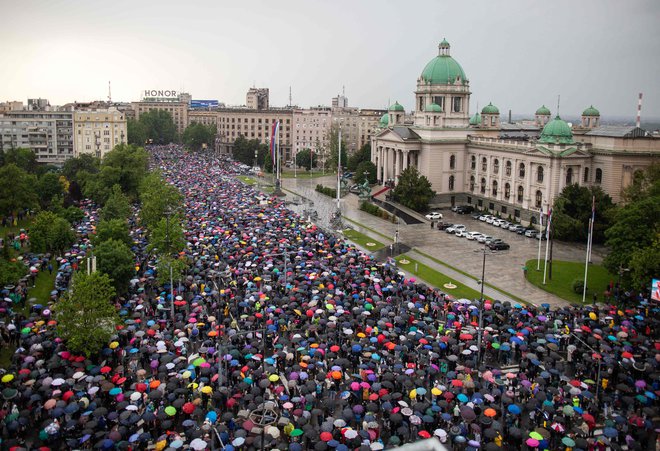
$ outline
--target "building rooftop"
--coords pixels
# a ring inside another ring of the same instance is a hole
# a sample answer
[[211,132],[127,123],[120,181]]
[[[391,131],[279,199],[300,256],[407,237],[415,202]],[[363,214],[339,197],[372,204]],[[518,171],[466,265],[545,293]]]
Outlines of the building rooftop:
[[615,137],[622,138],[632,138],[649,137],[651,136],[647,131],[635,126],[600,126],[586,133],[586,135],[591,136]]

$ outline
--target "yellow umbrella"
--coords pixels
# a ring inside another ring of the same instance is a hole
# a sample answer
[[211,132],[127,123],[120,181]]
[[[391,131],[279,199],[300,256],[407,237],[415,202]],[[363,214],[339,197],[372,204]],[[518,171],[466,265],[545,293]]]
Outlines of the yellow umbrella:
[[182,377],[183,379],[187,379],[190,378],[191,374],[192,373],[188,370],[187,370],[183,372]]
[[597,320],[597,316],[594,312],[590,312],[589,314],[589,318],[594,321]]
[[207,394],[211,394],[212,392],[212,387],[210,386],[204,386],[201,390],[202,393]]
[[12,374],[5,374],[1,379],[2,382],[5,383],[11,382],[14,378],[15,376]]
[[116,349],[119,345],[120,344],[116,341],[114,341],[110,343],[109,348],[112,349]]
[[438,396],[442,394],[442,392],[439,388],[435,387],[433,387],[431,391],[434,396]]
[[409,396],[410,399],[415,399],[417,397],[417,393],[416,389],[414,389],[410,391]]
[[275,374],[271,374],[268,378],[271,382],[277,382],[279,379],[279,375]]

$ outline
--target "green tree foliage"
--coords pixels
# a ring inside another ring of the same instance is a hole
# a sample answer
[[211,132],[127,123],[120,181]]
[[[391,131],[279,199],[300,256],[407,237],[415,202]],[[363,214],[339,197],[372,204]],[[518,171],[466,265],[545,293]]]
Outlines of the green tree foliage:
[[213,148],[217,131],[216,127],[212,125],[206,125],[194,122],[185,129],[182,138],[183,143],[191,149],[194,150],[201,150],[205,145],[209,148]]
[[114,185],[110,194],[105,204],[101,210],[100,215],[102,219],[108,221],[108,220],[119,219],[126,221],[129,217],[131,213],[131,207],[128,198],[123,193],[119,185]]
[[429,203],[436,193],[432,190],[432,186],[429,180],[424,176],[420,175],[419,171],[415,167],[411,166],[401,172],[398,184],[392,192],[394,200],[416,211],[427,211]]
[[113,280],[113,285],[118,293],[125,293],[128,287],[129,282],[135,273],[134,256],[130,249],[124,242],[113,239],[109,239],[95,246],[93,253],[97,259],[97,267],[99,271],[108,275]]
[[[0,286],[3,286],[11,284],[15,284],[27,273],[27,269],[24,263],[14,261],[9,261],[4,258],[0,258]],[[5,246],[10,246],[7,242]]]
[[23,208],[34,209],[38,208],[38,197],[35,190],[36,181],[36,177],[12,163],[0,168],[0,215],[9,215],[18,210]]
[[309,171],[316,167],[318,163],[318,158],[312,154],[311,149],[306,148],[297,153],[296,156],[295,162],[299,168],[305,169]]
[[[330,154],[329,158],[326,162],[326,167],[331,170],[335,170],[338,166],[339,146],[339,128],[337,125],[333,125],[328,132],[329,133],[328,140],[330,144]],[[348,159],[346,148],[346,144],[342,138],[341,145],[341,168],[347,167]]]
[[133,145],[142,146],[146,143],[147,139],[147,130],[144,124],[140,121],[133,119],[127,119],[127,139],[128,143]]
[[141,223],[150,230],[162,219],[163,219],[167,211],[174,212],[181,208],[182,200],[182,195],[178,189],[161,178],[160,172],[150,172],[143,180],[140,186],[140,198],[141,204],[140,217]]
[[96,230],[96,234],[93,240],[93,244],[96,246],[105,241],[112,239],[119,241],[125,244],[129,247],[133,246],[133,241],[130,236],[129,231],[128,224],[125,219],[112,219],[110,220],[103,220],[98,223]]
[[360,184],[364,182],[365,176],[370,184],[375,184],[377,180],[377,169],[375,165],[370,161],[362,161],[355,170],[355,174],[354,179],[355,183]]
[[370,143],[366,143],[356,152],[348,158],[347,168],[351,171],[357,172],[357,169],[360,163],[367,162],[371,162],[371,147]]
[[170,267],[172,270],[172,281],[182,280],[188,265],[185,260],[178,258],[174,258],[165,254],[164,256],[159,257],[156,270],[158,283],[162,286],[170,283]]
[[147,171],[148,161],[148,154],[143,148],[132,145],[122,144],[117,146],[105,156],[101,164],[101,168],[99,174],[91,174],[84,170],[78,173],[84,194],[99,203],[104,204],[111,192],[112,187],[117,183],[121,188],[123,193],[130,199],[138,199],[138,188],[142,179]]
[[29,232],[31,250],[38,253],[53,252],[62,252],[70,246],[75,240],[75,234],[68,221],[52,212],[48,211],[44,211],[39,213],[35,218]]
[[179,252],[183,250],[186,244],[180,217],[177,213],[169,218],[169,223],[167,217],[162,217],[154,226],[151,230],[148,248],[150,252],[156,252],[160,255],[171,255]]
[[3,165],[8,165],[13,164],[25,171],[29,173],[35,173],[37,169],[36,153],[31,149],[19,148],[14,149],[8,149],[4,151],[3,160]]
[[168,112],[160,110],[153,110],[140,115],[139,122],[143,125],[147,140],[152,139],[154,144],[166,144],[178,141],[177,140],[177,130],[173,120],[172,115]]
[[593,240],[596,244],[604,242],[605,236],[605,231],[609,225],[610,213],[613,207],[612,199],[599,187],[589,188],[573,184],[565,187],[555,201],[553,207],[552,230],[553,236],[563,241],[585,241],[588,235],[589,223],[592,213],[592,200],[595,195],[595,205],[596,211]]
[[660,239],[660,172],[660,164],[654,164],[642,174],[637,174],[633,183],[623,194],[628,203],[617,207],[614,211],[611,225],[605,234],[607,239],[606,244],[611,250],[603,262],[606,268],[616,275],[622,267],[630,269],[629,275],[634,287],[639,289],[647,286],[651,278],[658,276],[658,259],[657,255]]
[[64,188],[60,180],[60,176],[57,174],[52,172],[48,172],[39,177],[36,184],[36,192],[39,198],[39,203],[42,209],[48,209],[52,204],[53,198],[64,194]]
[[89,275],[83,272],[78,272],[73,276],[71,288],[63,298],[54,307],[58,333],[66,342],[68,348],[74,352],[84,354],[88,357],[98,352],[111,338],[116,333],[115,326],[120,323],[120,318],[112,302],[116,293],[111,281],[107,274],[96,272]]
[[70,181],[79,181],[78,173],[81,171],[85,171],[90,174],[97,174],[100,170],[100,159],[90,154],[82,154],[78,157],[65,160],[61,173]]

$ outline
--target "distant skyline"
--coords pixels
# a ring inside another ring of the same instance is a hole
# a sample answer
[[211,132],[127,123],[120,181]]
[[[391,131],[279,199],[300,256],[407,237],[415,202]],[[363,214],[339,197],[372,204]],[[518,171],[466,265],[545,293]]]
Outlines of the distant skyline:
[[0,29],[4,63],[0,66],[0,101],[45,97],[53,104],[107,99],[108,81],[112,81],[112,100],[137,101],[145,89],[170,89],[189,92],[194,99],[216,99],[229,105],[244,105],[246,91],[253,86],[269,88],[271,106],[287,106],[291,86],[293,103],[302,107],[331,104],[331,98],[345,91],[351,107],[384,108],[398,100],[409,112],[413,107],[415,83],[426,63],[438,54],[437,44],[445,37],[451,44],[451,55],[461,64],[471,84],[471,114],[491,101],[503,114],[530,115],[544,103],[556,115],[557,95],[561,95],[560,115],[577,116],[592,103],[604,117],[636,117],[638,92],[644,92],[643,120],[660,118],[660,26],[660,3],[656,0],[559,0],[548,2],[474,0],[470,2],[422,0],[411,3],[339,0],[324,2],[318,0],[219,2],[204,0],[188,3],[166,0],[91,2],[79,0],[3,2],[3,25]]

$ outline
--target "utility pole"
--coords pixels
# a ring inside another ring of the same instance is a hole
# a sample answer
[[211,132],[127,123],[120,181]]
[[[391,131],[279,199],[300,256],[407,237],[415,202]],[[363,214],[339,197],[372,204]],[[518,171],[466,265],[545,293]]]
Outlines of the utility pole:
[[[170,218],[172,211],[168,208],[164,213],[166,220],[166,247],[165,254],[171,258],[170,251],[169,226]],[[169,262],[170,283],[171,311],[171,317],[173,325],[174,323],[174,314],[175,316],[174,307],[174,300],[173,280],[173,276],[172,261]]]

